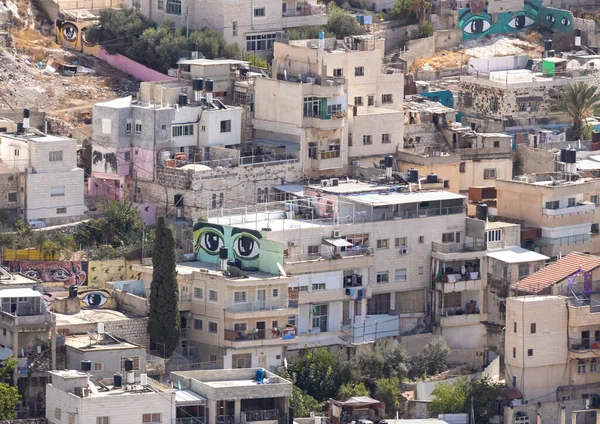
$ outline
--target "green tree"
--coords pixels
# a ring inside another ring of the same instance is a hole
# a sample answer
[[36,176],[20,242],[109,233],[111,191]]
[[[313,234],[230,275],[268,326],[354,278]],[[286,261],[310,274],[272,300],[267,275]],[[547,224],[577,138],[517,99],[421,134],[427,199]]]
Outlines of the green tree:
[[368,396],[370,395],[369,391],[366,387],[363,382],[348,382],[348,383],[341,385],[337,396],[337,400],[345,401],[350,398],[356,396]]
[[553,102],[553,107],[558,110],[567,113],[573,121],[572,133],[574,139],[580,139],[586,125],[585,119],[590,116],[593,110],[600,102],[600,94],[595,86],[589,85],[584,82],[579,82],[567,85],[562,96]]
[[394,344],[389,340],[378,341],[373,347],[365,347],[359,350],[355,356],[354,360],[357,369],[360,373],[361,379],[370,390],[374,390],[376,380],[393,377],[397,378],[401,381],[407,377],[410,367],[410,357],[404,348],[398,344]]
[[247,61],[251,64],[250,65],[255,67],[267,69],[269,65],[267,60],[265,58],[258,56],[254,54],[245,54],[243,58],[243,60]]
[[375,397],[380,401],[385,403],[387,417],[393,417],[400,406],[400,390],[399,386],[400,380],[396,377],[391,377],[389,378],[383,378],[376,381]]
[[100,11],[98,24],[90,27],[86,32],[86,38],[89,42],[102,45],[109,54],[126,54],[126,52],[131,46],[136,44],[138,39],[145,29],[152,25],[143,16],[134,9],[126,8],[105,8]]
[[326,26],[305,26],[289,29],[287,32],[290,40],[294,40],[317,39],[319,36],[319,32],[323,31],[325,34],[325,38],[329,38],[337,36],[334,33],[330,32]]
[[495,403],[500,395],[502,389],[502,385],[495,383],[487,377],[474,380],[471,383],[471,395],[474,400],[474,408],[475,422],[483,424],[488,424],[496,414]]
[[434,375],[444,370],[447,365],[447,358],[450,352],[450,350],[445,340],[441,337],[430,341],[416,357],[415,366],[417,374],[421,375],[425,374],[430,375]]
[[337,39],[342,39],[347,36],[364,34],[364,29],[357,21],[355,17],[347,13],[332,3],[330,3],[328,7],[328,17],[327,30],[335,35]]
[[164,217],[158,217],[152,262],[153,266],[153,277],[150,288],[150,308],[148,324],[148,332],[150,336],[150,340],[160,346],[164,346],[165,357],[170,357],[175,349],[179,338],[180,321],[178,305],[179,293],[176,275],[176,265],[175,242],[172,230],[168,227]]
[[17,360],[9,356],[0,363],[0,420],[8,420],[16,418],[15,408],[20,400],[20,396],[18,392],[18,388],[11,385],[12,383],[12,377],[16,367]]
[[15,238],[14,234],[10,233],[0,233],[0,248],[11,248],[13,247],[15,242]]
[[319,412],[322,408],[318,401],[295,385],[293,385],[292,395],[290,401],[290,406],[293,408],[295,417],[309,417],[311,412]]
[[408,23],[419,23],[423,24],[425,16],[431,5],[425,0],[397,0],[388,15],[389,18],[402,21]]

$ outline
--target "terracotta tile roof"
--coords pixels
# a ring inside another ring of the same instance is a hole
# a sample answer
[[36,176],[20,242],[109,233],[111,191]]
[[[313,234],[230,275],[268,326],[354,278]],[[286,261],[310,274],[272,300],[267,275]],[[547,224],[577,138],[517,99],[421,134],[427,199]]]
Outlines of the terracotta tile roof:
[[580,267],[583,271],[588,272],[600,267],[600,257],[592,255],[577,252],[573,252],[565,256],[556,262],[549,265],[543,268],[539,271],[516,283],[511,286],[512,289],[520,293],[537,294],[542,292],[546,289],[564,280],[569,276],[577,272]]

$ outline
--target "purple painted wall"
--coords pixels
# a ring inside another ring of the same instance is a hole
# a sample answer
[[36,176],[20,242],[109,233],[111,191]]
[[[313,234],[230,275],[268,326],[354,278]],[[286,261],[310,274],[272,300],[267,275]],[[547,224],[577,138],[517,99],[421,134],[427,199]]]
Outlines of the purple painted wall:
[[156,217],[157,205],[153,203],[141,203],[136,205],[138,209],[140,217],[146,225],[154,225],[156,222]]
[[113,55],[108,54],[103,48],[99,48],[98,57],[106,62],[110,65],[132,76],[141,81],[164,81],[177,80],[173,78],[144,66],[139,63],[119,54]]
[[154,151],[145,149],[133,147],[131,156],[134,166],[134,170],[137,174],[137,178],[139,179],[151,181],[153,179],[153,175],[155,155]]

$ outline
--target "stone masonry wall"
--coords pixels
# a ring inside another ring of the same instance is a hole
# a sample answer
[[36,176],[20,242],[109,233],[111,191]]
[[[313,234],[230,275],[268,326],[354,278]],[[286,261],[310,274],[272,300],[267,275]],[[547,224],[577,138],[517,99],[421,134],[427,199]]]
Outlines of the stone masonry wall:
[[130,342],[142,345],[143,346],[149,346],[149,336],[147,330],[148,317],[141,317],[120,321],[105,322],[105,331],[110,334],[124,339]]

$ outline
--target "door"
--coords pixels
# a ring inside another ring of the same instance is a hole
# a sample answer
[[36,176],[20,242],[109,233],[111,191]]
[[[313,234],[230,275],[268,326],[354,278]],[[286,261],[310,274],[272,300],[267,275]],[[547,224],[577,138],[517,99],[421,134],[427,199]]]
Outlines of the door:
[[266,290],[264,289],[261,289],[257,290],[257,308],[263,311],[266,307]]
[[257,339],[265,339],[266,331],[266,322],[264,321],[259,321],[261,322],[256,322],[257,335]]

